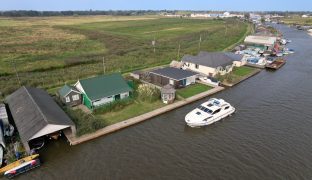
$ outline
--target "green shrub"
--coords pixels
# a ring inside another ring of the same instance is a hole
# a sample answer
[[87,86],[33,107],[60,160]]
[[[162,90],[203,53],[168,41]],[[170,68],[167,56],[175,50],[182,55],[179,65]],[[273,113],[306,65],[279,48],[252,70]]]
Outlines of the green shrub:
[[76,133],[77,136],[80,136],[84,134],[92,133],[107,126],[106,122],[102,119],[92,115],[93,114],[87,114],[80,110],[73,110],[69,108],[65,108],[66,113],[67,113],[74,123],[75,123],[77,132]]
[[95,114],[102,114],[108,112],[118,111],[131,104],[134,102],[134,99],[129,97],[129,98],[124,99],[111,102],[111,103],[103,105],[104,106],[97,107],[94,111]]
[[139,86],[137,90],[138,96],[138,98],[139,100],[144,101],[153,102],[159,99],[160,97],[160,90],[155,87],[151,86],[153,85],[146,84],[142,84],[140,85]]

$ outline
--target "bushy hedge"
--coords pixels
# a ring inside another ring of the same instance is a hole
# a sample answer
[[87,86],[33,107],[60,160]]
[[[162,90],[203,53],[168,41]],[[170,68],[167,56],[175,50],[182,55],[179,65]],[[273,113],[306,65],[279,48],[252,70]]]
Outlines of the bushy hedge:
[[102,114],[107,112],[111,112],[118,111],[122,109],[128,105],[132,104],[134,101],[134,99],[130,97],[122,100],[120,100],[114,101],[108,104],[102,105],[104,106],[97,107],[94,111],[95,114]]
[[69,108],[66,108],[65,110],[75,124],[76,126],[77,133],[76,134],[77,136],[81,136],[81,135],[95,132],[95,131],[105,127],[106,125],[107,127],[106,121],[101,118],[99,118],[90,114],[87,114],[80,110],[73,110]]
[[138,95],[138,99],[142,101],[144,101],[153,102],[159,99],[160,99],[160,90],[153,86],[148,84],[142,84],[138,87],[137,91]]

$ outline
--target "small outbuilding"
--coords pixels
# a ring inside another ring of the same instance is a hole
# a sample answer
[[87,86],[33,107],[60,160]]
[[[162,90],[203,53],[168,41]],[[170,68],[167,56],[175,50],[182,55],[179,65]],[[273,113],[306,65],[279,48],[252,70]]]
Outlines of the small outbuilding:
[[36,139],[66,130],[70,130],[75,135],[76,131],[75,125],[67,115],[57,104],[49,94],[45,91],[41,89],[28,87],[23,86],[12,94],[7,97],[6,100],[10,109],[11,113],[17,129],[22,142],[27,152],[29,153],[32,147],[30,147],[31,142],[36,140]]
[[166,68],[162,68],[154,70],[149,72],[150,79],[152,84],[158,85],[160,86],[164,86],[168,84],[172,85],[175,88],[182,88],[189,85],[194,84],[196,81],[197,76],[199,73],[194,72],[186,70],[170,67],[164,67]]
[[82,99],[81,94],[76,88],[69,85],[65,85],[57,92],[57,96],[59,97],[63,104],[64,104],[68,106],[76,106],[81,104],[82,103]]
[[172,85],[169,84],[165,85],[165,86],[161,88],[161,96],[162,100],[165,104],[169,104],[174,102],[175,98],[175,95],[176,91]]

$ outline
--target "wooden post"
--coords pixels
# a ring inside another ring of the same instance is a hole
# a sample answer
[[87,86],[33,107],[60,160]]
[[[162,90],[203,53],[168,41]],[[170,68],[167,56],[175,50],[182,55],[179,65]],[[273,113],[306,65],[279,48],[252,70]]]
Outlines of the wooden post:
[[105,67],[105,58],[103,56],[103,73],[104,75],[106,70]]
[[12,62],[14,70],[16,74],[17,79],[20,86],[21,86],[21,83],[18,73],[15,62],[12,58]]
[[201,48],[201,44],[202,38],[200,34],[199,45],[199,52]]
[[179,42],[178,50],[177,61],[180,57],[180,44]]

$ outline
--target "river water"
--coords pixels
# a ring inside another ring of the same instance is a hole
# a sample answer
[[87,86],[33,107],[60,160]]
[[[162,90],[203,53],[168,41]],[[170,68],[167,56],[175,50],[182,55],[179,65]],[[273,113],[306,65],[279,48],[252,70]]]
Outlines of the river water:
[[312,38],[304,32],[281,25],[276,25],[284,34],[288,38],[293,41],[288,47],[295,49],[296,53],[287,57],[287,64],[275,72],[263,70],[262,72],[234,87],[217,94],[213,97],[223,98],[235,106],[237,110],[236,114],[208,127],[191,129],[185,125],[184,118],[186,114],[208,98],[202,100],[139,124],[101,138],[79,145],[70,147],[64,139],[50,144],[41,152],[44,163],[41,167],[19,177],[18,179],[131,179],[139,180],[152,179],[183,179],[187,180],[204,179],[312,179],[312,72]]

